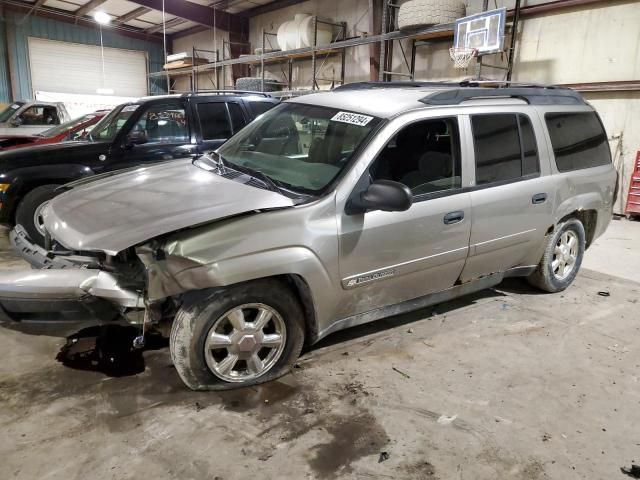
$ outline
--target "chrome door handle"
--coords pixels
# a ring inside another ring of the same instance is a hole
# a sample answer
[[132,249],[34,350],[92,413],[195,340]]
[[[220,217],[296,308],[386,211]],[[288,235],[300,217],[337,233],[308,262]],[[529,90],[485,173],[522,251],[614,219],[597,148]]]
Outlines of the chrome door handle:
[[545,202],[547,198],[547,194],[545,193],[539,193],[532,196],[532,203],[535,204],[541,204]]
[[445,215],[443,219],[444,224],[448,225],[457,223],[461,222],[464,218],[464,212],[462,211],[453,211],[455,212],[450,212]]

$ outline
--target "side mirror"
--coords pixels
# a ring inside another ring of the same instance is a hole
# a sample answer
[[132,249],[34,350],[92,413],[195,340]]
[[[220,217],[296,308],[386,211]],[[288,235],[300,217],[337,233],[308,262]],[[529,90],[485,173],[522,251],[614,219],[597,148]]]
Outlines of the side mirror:
[[370,184],[368,188],[364,191],[354,195],[347,204],[346,213],[351,214],[363,213],[369,210],[378,210],[391,212],[396,211],[406,211],[412,206],[412,195],[410,189],[405,185],[401,183],[389,180],[379,180]]
[[13,118],[10,122],[11,125],[15,127],[18,127],[22,125],[23,124],[23,120],[20,116]]
[[126,138],[125,147],[130,148],[136,145],[147,143],[148,139],[145,130],[136,130],[129,133]]

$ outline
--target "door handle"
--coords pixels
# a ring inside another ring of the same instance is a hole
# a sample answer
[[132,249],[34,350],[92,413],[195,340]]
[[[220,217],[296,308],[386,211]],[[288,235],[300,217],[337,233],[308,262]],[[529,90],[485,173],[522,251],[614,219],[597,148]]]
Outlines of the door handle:
[[457,223],[461,222],[464,218],[464,212],[462,211],[455,211],[446,214],[443,219],[444,224],[448,225]]
[[547,194],[545,193],[539,193],[532,196],[532,203],[535,204],[541,204],[545,202],[547,198]]

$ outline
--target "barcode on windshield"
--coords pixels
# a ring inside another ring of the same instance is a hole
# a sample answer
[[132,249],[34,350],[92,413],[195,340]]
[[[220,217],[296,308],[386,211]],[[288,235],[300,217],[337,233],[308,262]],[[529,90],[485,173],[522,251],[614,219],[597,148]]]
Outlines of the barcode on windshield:
[[360,126],[364,126],[368,124],[373,118],[373,117],[365,115],[341,111],[336,114],[331,120]]

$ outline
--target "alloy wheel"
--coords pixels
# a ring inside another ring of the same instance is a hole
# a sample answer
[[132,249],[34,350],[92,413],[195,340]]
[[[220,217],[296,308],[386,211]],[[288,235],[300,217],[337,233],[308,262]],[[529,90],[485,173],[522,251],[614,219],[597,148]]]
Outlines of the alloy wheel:
[[286,342],[286,327],[281,315],[273,308],[264,304],[257,303],[241,305],[233,308],[218,318],[209,330],[205,342],[205,358],[207,365],[214,375],[223,380],[230,382],[245,382],[253,380],[268,372],[275,364],[281,356]]
[[579,243],[577,235],[572,230],[567,230],[561,234],[556,244],[551,266],[554,276],[559,280],[564,280],[571,274],[575,267],[579,251]]

